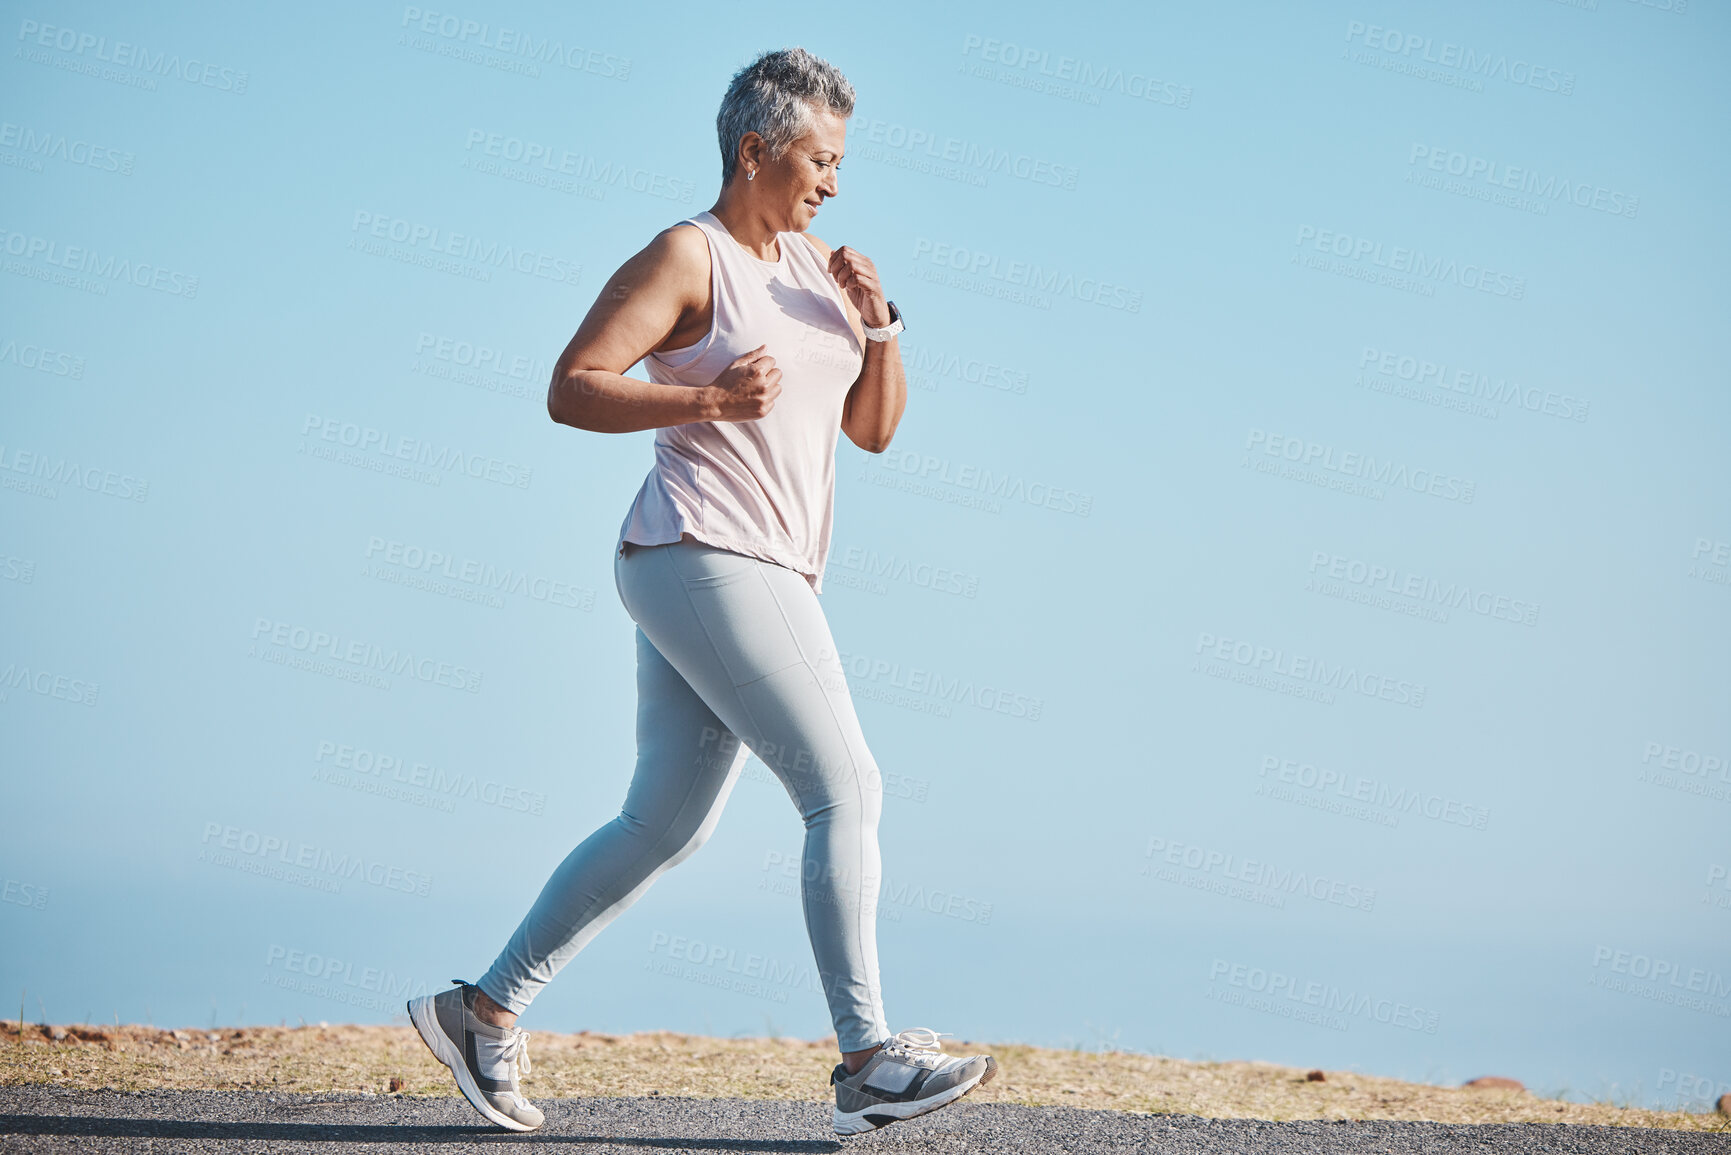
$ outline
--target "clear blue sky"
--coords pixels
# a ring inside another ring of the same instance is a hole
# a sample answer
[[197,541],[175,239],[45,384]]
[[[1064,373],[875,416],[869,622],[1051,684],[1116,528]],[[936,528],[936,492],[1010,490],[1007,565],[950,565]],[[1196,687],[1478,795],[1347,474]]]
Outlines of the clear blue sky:
[[[1496,1072],[1542,1091],[1670,1103],[1731,1089],[1723,1041],[1731,1004],[1731,470],[1727,466],[1727,16],[1709,3],[1344,4],[460,6],[7,6],[0,98],[0,767],[6,790],[0,976],[31,1017],[197,1024],[394,1019],[404,994],[484,971],[556,862],[620,804],[633,759],[632,627],[611,583],[614,534],[651,461],[650,433],[604,436],[553,425],[542,407],[548,370],[608,274],[660,229],[713,203],[720,175],[713,116],[730,74],[761,50],[798,43],[842,67],[860,94],[835,201],[816,232],[870,255],[907,319],[908,411],[887,454],[839,445],[835,538],[823,598],[875,756],[890,778],[882,948],[890,1020],[971,1037],[1273,1061],[1450,1081]],[[524,1018],[529,1029],[827,1034],[790,876],[801,832],[783,792],[752,762],[713,841],[592,944]]]

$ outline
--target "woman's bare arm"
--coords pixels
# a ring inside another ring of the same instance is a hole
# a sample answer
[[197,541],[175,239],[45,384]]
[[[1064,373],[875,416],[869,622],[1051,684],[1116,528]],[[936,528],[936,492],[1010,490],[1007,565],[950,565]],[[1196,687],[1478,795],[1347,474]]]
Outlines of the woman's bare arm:
[[669,227],[620,267],[600,294],[554,366],[548,397],[548,413],[555,422],[595,432],[622,433],[700,421],[755,419],[769,410],[779,389],[780,372],[760,349],[737,359],[708,386],[659,385],[624,376],[624,372],[665,341],[683,317],[703,309],[709,295],[710,259],[706,241],[697,228]]
[[884,311],[870,321],[876,328],[889,323],[890,319],[873,263],[845,245],[843,254],[830,249],[828,245],[808,232],[806,236],[812,241],[843,288],[842,297],[846,305],[849,322],[864,345],[863,368],[845,397],[841,425],[842,432],[857,446],[874,454],[883,452],[889,446],[906,406],[906,381],[898,341],[893,337],[887,342],[865,341],[862,326],[867,320],[854,300],[857,295],[872,309]]

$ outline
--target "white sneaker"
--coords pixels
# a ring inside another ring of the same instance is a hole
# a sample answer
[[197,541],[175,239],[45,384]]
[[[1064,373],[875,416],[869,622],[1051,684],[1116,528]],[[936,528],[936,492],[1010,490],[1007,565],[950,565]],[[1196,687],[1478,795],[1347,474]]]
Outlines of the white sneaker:
[[[499,1126],[520,1132],[541,1127],[545,1115],[520,1094],[519,1079],[530,1072],[527,1032],[515,1027],[503,1028],[484,1022],[474,1014],[474,998],[479,988],[467,982],[453,979],[457,986],[434,995],[415,998],[406,1003],[411,1020],[430,1051],[451,1070],[463,1095],[481,1115]],[[487,1048],[491,1061],[483,1064],[479,1051]]]
[[991,1056],[950,1057],[937,1048],[938,1033],[925,1028],[915,1028],[900,1032],[882,1045],[857,1072],[851,1075],[839,1063],[830,1077],[837,1093],[832,1125],[837,1134],[849,1135],[867,1132],[894,1122],[922,1115],[950,1104],[996,1075],[997,1064]]

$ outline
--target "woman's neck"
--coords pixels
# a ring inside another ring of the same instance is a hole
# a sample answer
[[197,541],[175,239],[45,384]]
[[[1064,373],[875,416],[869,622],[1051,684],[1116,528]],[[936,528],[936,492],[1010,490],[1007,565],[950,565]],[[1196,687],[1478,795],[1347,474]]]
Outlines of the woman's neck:
[[766,261],[779,260],[778,232],[739,198],[725,192],[708,211],[722,223],[734,240],[749,252]]

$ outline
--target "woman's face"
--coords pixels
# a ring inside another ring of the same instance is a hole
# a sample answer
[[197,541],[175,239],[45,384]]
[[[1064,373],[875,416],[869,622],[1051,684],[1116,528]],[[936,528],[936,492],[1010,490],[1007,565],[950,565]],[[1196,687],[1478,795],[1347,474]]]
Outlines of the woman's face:
[[[777,231],[803,231],[811,226],[822,203],[838,194],[837,169],[845,148],[846,120],[827,110],[814,111],[812,128],[807,134],[795,140],[780,158],[770,159],[766,149],[759,148],[757,175],[747,185],[749,194],[764,213],[776,222]],[[743,173],[735,179],[744,180]]]

